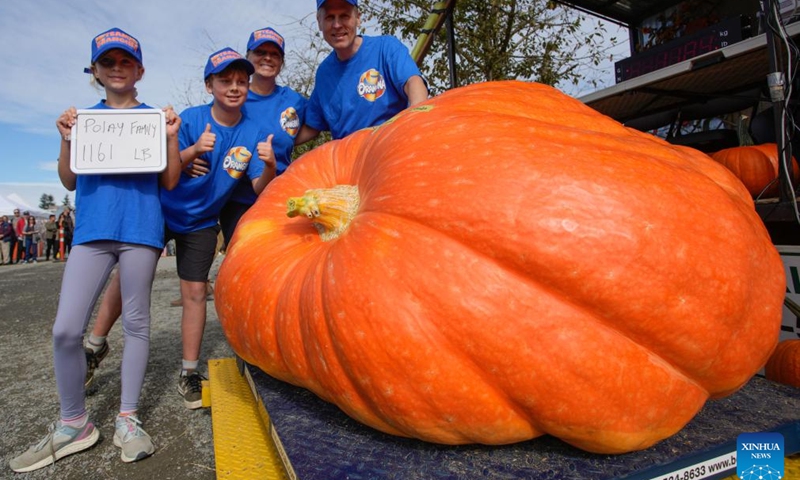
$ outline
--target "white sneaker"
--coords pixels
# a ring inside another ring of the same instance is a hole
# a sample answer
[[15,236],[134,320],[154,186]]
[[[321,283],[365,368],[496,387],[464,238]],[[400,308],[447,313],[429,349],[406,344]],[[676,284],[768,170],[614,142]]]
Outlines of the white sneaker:
[[151,438],[141,427],[141,422],[136,415],[118,415],[115,422],[115,432],[113,441],[116,446],[121,448],[121,458],[123,462],[129,463],[143,459],[153,454],[155,450]]

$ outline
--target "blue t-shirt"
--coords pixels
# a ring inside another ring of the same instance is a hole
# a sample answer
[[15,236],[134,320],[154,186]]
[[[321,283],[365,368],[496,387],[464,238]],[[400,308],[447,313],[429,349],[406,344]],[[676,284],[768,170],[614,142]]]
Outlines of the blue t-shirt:
[[306,112],[306,124],[317,130],[323,131],[328,130],[334,139],[342,138],[357,130],[382,124],[408,106],[408,99],[403,89],[409,78],[422,75],[405,46],[393,36],[380,36],[376,37],[362,36],[363,42],[353,57],[344,61],[338,60],[335,50],[322,62],[317,71],[314,88]]
[[178,184],[173,190],[162,189],[161,194],[162,206],[166,223],[170,230],[180,234],[184,234],[211,227],[217,223],[220,211],[231,195],[239,180],[245,181],[257,179],[263,169],[263,162],[258,158],[257,144],[268,136],[257,123],[245,116],[233,128],[218,124],[213,118],[211,112],[211,104],[187,108],[181,114],[182,121],[179,133],[180,151],[193,145],[204,132],[207,124],[211,124],[211,132],[217,135],[214,150],[199,156],[208,163],[209,173],[193,178],[183,171]]
[[[271,94],[264,96],[250,91],[243,110],[246,115],[261,126],[262,130],[274,135],[272,143],[276,158],[276,175],[280,174],[289,166],[294,145],[294,140],[304,121],[307,101],[304,97],[290,88],[277,85]],[[252,187],[252,183],[245,180],[238,183],[230,199],[232,201],[248,205],[255,203],[257,196]],[[252,164],[251,168],[256,167],[259,175],[263,172],[264,163],[260,161]]]
[[[73,239],[73,246],[94,241],[107,240],[151,246],[159,249],[164,247],[164,223],[159,195],[159,173],[144,173],[140,174],[83,174],[77,176],[75,205],[80,208],[76,216],[76,222]],[[111,109],[102,100],[90,109]],[[152,107],[142,104],[135,108],[147,109]]]

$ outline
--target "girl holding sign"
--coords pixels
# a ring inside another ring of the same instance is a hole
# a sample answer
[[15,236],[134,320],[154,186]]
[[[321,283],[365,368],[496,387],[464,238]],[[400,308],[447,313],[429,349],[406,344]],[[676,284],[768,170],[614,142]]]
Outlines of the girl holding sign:
[[[176,240],[177,271],[180,279],[182,303],[182,358],[178,389],[188,409],[202,407],[202,383],[205,378],[199,371],[199,359],[207,313],[206,298],[206,283],[214,259],[219,229],[218,220],[223,206],[227,203],[239,183],[246,182],[257,196],[275,176],[278,166],[272,142],[275,135],[242,111],[249,91],[250,77],[256,71],[252,63],[230,48],[224,48],[209,56],[204,73],[206,88],[213,98],[212,104],[189,107],[181,113],[180,141],[184,172],[177,187],[173,191],[161,193],[168,237]],[[116,277],[109,286],[87,346],[87,359],[96,367],[107,347],[105,337],[115,321],[119,306]],[[205,165],[199,175],[195,163]]]
[[[179,128],[181,121],[171,108],[165,109],[167,145],[167,169],[160,173],[77,175],[70,170],[70,133],[78,113],[73,106],[57,119],[56,124],[62,139],[58,167],[60,179],[67,190],[76,190],[76,203],[82,209],[76,219],[72,250],[64,272],[58,309],[53,330],[55,373],[60,402],[60,416],[43,439],[24,453],[11,460],[10,465],[14,471],[25,472],[42,468],[67,455],[91,448],[99,439],[99,432],[89,419],[85,406],[85,388],[86,361],[82,340],[93,308],[114,265],[118,264],[123,302],[124,349],[121,370],[121,407],[115,423],[114,444],[120,448],[123,462],[137,461],[150,455],[155,451],[150,437],[141,427],[141,421],[136,414],[149,354],[150,296],[157,261],[164,244],[163,218],[159,196],[159,188],[173,189],[180,176]],[[137,100],[135,84],[143,77],[142,53],[138,40],[119,29],[114,28],[98,35],[92,42],[91,68],[86,70],[104,90],[106,98],[92,108],[99,109],[151,108]]]

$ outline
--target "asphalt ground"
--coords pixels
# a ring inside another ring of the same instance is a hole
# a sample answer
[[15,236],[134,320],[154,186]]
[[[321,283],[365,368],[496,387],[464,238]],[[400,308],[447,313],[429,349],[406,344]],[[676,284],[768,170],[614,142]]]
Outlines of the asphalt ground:
[[[119,375],[122,347],[121,321],[115,325],[109,336],[110,351],[97,372],[95,384],[87,394],[87,407],[91,419],[101,433],[100,442],[90,449],[64,458],[52,465],[30,473],[20,474],[13,472],[8,465],[11,459],[39,441],[47,433],[47,426],[58,418],[59,406],[54,375],[51,332],[65,263],[54,262],[6,266],[0,266],[0,380],[0,452],[4,461],[0,468],[0,479],[216,479],[213,436],[210,409],[187,410],[176,390],[181,358],[180,329],[181,307],[170,307],[170,302],[180,296],[174,257],[162,257],[158,264],[152,299],[151,346],[149,364],[140,401],[140,417],[156,448],[155,455],[141,461],[127,464],[121,461],[119,449],[113,445],[113,423],[119,408],[120,379]],[[223,335],[212,301],[210,302],[201,358],[201,371],[206,374],[208,359],[231,358],[233,354]],[[223,257],[216,257],[212,271],[213,279]]]

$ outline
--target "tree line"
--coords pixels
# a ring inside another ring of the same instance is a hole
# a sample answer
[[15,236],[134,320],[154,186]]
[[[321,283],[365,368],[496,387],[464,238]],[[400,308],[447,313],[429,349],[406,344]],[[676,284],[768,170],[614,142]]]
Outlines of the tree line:
[[[56,204],[53,195],[43,193],[40,198],[38,208],[45,210],[49,210],[56,207]],[[61,206],[66,207],[72,208],[71,201],[68,194],[65,194],[64,198],[62,199]]]

